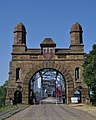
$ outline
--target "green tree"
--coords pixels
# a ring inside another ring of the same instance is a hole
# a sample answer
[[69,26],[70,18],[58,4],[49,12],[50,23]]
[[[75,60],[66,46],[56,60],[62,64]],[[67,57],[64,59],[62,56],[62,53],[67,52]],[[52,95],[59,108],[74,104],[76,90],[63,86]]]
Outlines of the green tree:
[[5,104],[6,94],[8,83],[8,81],[4,81],[6,82],[1,86],[0,87],[0,106],[4,105]]
[[83,64],[84,69],[83,74],[85,83],[86,83],[89,89],[89,92],[90,90],[92,94],[90,95],[92,96],[90,96],[93,103],[94,105],[96,101],[96,45],[95,43],[92,47],[92,49],[87,55],[85,52],[84,59],[84,66]]

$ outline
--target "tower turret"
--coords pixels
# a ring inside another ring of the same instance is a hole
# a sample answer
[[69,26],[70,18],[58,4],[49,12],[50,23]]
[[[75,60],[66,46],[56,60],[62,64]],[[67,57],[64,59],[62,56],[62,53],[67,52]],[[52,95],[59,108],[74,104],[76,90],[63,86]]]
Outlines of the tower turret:
[[14,45],[23,44],[27,45],[26,44],[26,31],[25,26],[21,23],[20,23],[16,25],[14,31]]
[[82,34],[83,33],[81,25],[77,22],[73,24],[70,31],[70,48],[73,49],[77,49],[76,47],[77,45],[78,49],[80,48],[83,49],[80,47],[78,47],[83,45]]
[[14,29],[14,39],[13,52],[24,52],[26,49],[26,30],[25,26],[21,23],[20,23],[16,25]]

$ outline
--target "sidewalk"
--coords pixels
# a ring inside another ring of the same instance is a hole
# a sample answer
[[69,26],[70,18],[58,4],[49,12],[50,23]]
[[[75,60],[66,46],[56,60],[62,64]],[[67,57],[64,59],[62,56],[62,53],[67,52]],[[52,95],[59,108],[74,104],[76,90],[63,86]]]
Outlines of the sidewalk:
[[9,110],[5,112],[1,112],[0,115],[0,120],[4,120],[5,119],[18,112],[28,107],[28,105],[21,104],[17,104],[19,105],[16,105],[16,108]]
[[85,104],[70,104],[69,106],[76,109],[82,110],[91,114],[96,117],[96,107],[94,106],[87,105]]

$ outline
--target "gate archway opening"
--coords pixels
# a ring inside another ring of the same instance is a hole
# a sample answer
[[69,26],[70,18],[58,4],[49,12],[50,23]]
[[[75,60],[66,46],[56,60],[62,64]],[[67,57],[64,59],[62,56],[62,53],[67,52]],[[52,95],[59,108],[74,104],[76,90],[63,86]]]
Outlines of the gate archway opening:
[[22,94],[20,90],[16,90],[14,94],[14,104],[21,103],[22,103]]
[[78,102],[81,103],[81,91],[80,90],[76,90],[75,92],[74,90],[74,97],[78,97]]
[[46,101],[52,103],[56,102],[56,99],[58,103],[65,103],[66,97],[66,82],[63,75],[58,71],[52,68],[45,68],[43,69],[42,69],[38,71],[34,74],[29,82],[29,104],[39,103],[42,102],[42,103],[45,102],[46,104]]

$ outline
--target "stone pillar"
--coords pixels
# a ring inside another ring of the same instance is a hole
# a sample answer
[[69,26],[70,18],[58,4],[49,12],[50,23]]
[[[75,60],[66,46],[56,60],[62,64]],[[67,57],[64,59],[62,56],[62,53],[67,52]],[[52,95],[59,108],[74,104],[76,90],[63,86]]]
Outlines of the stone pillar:
[[22,103],[27,104],[28,104],[29,94],[28,87],[24,87],[22,93]]

